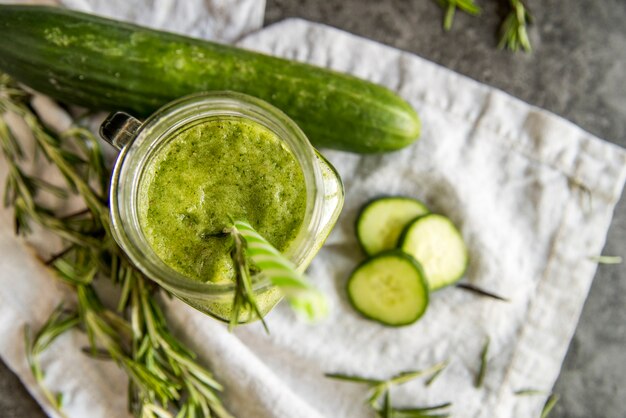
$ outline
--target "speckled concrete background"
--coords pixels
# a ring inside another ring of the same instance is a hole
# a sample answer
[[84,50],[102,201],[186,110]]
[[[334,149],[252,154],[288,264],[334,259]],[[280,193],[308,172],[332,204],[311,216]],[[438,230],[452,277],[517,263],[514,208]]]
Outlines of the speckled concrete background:
[[[497,50],[495,33],[504,10],[504,0],[476,0],[484,9],[480,19],[458,14],[452,31],[445,35],[441,30],[442,13],[433,0],[267,0],[266,24],[288,17],[299,17],[328,24],[417,54],[482,82],[499,88],[532,104],[545,108],[570,120],[599,137],[626,147],[626,11],[626,0],[526,0],[536,21],[530,32],[535,51],[531,54],[514,54]],[[561,398],[551,418],[623,418],[626,414],[626,266],[600,266],[555,391]],[[0,361],[0,416],[8,418],[19,417],[39,417],[44,415],[13,374]],[[626,256],[626,199],[622,199],[616,210],[604,254]]]

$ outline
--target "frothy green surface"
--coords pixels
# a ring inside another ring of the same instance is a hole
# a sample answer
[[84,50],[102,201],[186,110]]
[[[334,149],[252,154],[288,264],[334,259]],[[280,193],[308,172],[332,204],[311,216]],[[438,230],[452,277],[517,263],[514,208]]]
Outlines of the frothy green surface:
[[280,251],[286,250],[297,234],[304,217],[306,202],[306,191],[302,170],[293,155],[273,133],[257,123],[237,118],[206,120],[177,134],[149,164],[141,181],[139,197],[140,223],[147,240],[158,256],[168,265],[190,279],[205,282],[234,281],[234,273],[230,256],[230,239],[220,233],[236,219],[246,220],[262,235]]

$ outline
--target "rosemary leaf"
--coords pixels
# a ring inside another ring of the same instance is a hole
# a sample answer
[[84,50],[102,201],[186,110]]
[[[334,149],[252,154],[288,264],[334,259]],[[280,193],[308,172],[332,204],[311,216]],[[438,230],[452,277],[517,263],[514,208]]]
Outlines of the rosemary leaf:
[[546,393],[547,392],[541,390],[533,389],[522,389],[514,392],[514,395],[519,396],[526,396],[545,395]]
[[396,385],[402,384],[421,376],[437,373],[443,370],[447,366],[448,362],[444,361],[436,364],[428,368],[422,370],[403,372],[389,379],[389,383]]
[[490,344],[490,339],[491,338],[487,337],[484,344],[481,352],[480,365],[478,373],[476,377],[475,383],[475,387],[478,388],[482,387],[486,373],[488,360],[488,352]]
[[[387,416],[394,418],[445,418],[450,417],[450,414],[443,410],[450,408],[449,407],[453,404],[449,403],[442,404],[426,407],[400,408],[390,407],[389,412]],[[385,408],[378,410],[377,411],[380,417]]]
[[379,399],[389,393],[390,387],[391,385],[386,381],[374,386],[370,389],[369,395],[367,399],[367,403],[375,409],[376,409]]
[[444,14],[443,27],[445,31],[449,31],[452,27],[455,14],[457,8],[462,11],[466,13],[474,16],[479,15],[481,11],[480,7],[475,4],[473,0],[437,0],[437,2],[444,10]]
[[593,261],[599,264],[620,264],[624,261],[623,260],[621,256],[605,256],[599,255],[601,256],[591,256],[590,255],[589,260]]
[[24,158],[24,153],[17,140],[12,133],[4,119],[0,118],[0,147],[5,155],[15,160],[19,161]]
[[380,380],[360,377],[358,376],[346,375],[338,373],[325,373],[325,377],[333,379],[347,381],[356,383],[360,383],[374,385],[381,383],[385,381]]
[[[128,407],[135,416],[173,417],[211,416],[221,418],[232,418],[218,397],[222,388],[209,371],[197,362],[194,355],[171,334],[164,316],[155,298],[158,288],[131,264],[116,244],[111,234],[107,200],[110,175],[97,140],[87,129],[75,127],[60,135],[47,128],[30,106],[31,95],[23,90],[6,75],[0,73],[0,151],[8,168],[4,204],[13,207],[16,232],[24,235],[31,232],[30,224],[37,224],[46,231],[63,239],[67,247],[45,262],[57,275],[74,289],[78,303],[78,316],[64,313],[59,307],[33,339],[28,329],[25,334],[26,354],[34,376],[51,404],[59,406],[62,398],[49,392],[42,383],[44,373],[36,357],[61,333],[78,324],[88,335],[90,356],[113,359],[129,377]],[[5,118],[7,111],[21,119],[31,131],[34,146],[61,175],[65,182],[64,186],[51,185],[46,179],[28,174],[24,169],[30,165]],[[48,192],[62,203],[70,193],[77,193],[86,209],[70,215],[60,216],[37,199],[41,192]],[[117,313],[104,308],[91,282],[106,278],[122,288]]]
[[511,302],[508,298],[503,297],[473,285],[465,283],[457,283],[454,287],[471,292],[480,296],[486,297],[506,302]]
[[112,358],[105,349],[98,349],[94,350],[93,348],[89,347],[83,347],[81,350],[84,354],[92,358],[102,360],[111,360]]
[[456,6],[461,10],[471,15],[479,15],[481,11],[480,7],[475,4],[473,0],[455,0]]
[[449,402],[441,404],[427,407],[413,408],[397,408],[396,411],[421,413],[433,411],[437,411],[451,407],[452,404]]
[[515,52],[522,50],[531,53],[532,49],[527,32],[527,27],[533,19],[528,12],[524,4],[521,0],[509,0],[509,4],[511,9],[501,26],[501,36],[498,48],[502,49],[507,48]]
[[548,398],[543,408],[541,413],[540,418],[547,418],[555,406],[559,399],[559,395],[555,394],[551,394]]
[[443,362],[441,367],[437,370],[435,370],[433,374],[425,381],[425,386],[429,386],[442,374],[445,369],[449,364],[449,360],[447,360]]
[[386,391],[384,395],[384,398],[382,412],[381,416],[384,418],[391,418],[392,416],[392,409],[390,396],[390,391]]
[[417,412],[398,410],[400,409],[394,409],[392,416],[394,418],[448,418],[452,415],[445,413],[435,413],[423,412],[415,411]]
[[144,404],[144,405],[141,411],[141,418],[172,418],[172,415],[165,409],[156,405],[152,404]]

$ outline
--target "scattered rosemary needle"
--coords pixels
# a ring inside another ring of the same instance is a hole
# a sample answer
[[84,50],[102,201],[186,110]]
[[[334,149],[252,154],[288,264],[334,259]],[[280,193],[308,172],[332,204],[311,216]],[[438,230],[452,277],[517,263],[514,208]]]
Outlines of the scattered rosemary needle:
[[457,283],[454,287],[471,292],[480,296],[486,297],[506,302],[511,302],[508,298],[503,297],[491,292],[470,284],[464,283]]
[[446,410],[453,404],[450,403],[441,404],[427,407],[413,408],[394,408],[391,417],[396,418],[447,418],[451,416]]
[[481,11],[480,7],[475,4],[473,0],[437,0],[437,3],[444,9],[445,15],[444,13],[443,27],[445,31],[449,31],[452,27],[455,14],[457,8],[469,14],[474,16],[479,15]]
[[449,364],[449,360],[445,360],[447,361],[444,361],[442,367],[435,371],[425,382],[425,386],[430,386],[443,372],[447,367]]
[[593,261],[599,264],[620,264],[624,261],[623,260],[621,256],[605,256],[599,255],[601,256],[591,256],[590,255],[589,260]]
[[543,408],[541,413],[540,418],[547,418],[555,406],[559,399],[559,395],[555,394],[551,394],[548,398]]
[[[219,397],[222,388],[209,371],[196,360],[194,354],[186,348],[172,335],[156,298],[159,289],[133,266],[116,244],[111,234],[107,199],[110,174],[104,163],[98,140],[87,130],[77,126],[59,135],[43,123],[30,106],[31,94],[22,89],[7,76],[0,73],[0,150],[8,169],[3,205],[13,208],[15,231],[21,235],[28,235],[34,223],[44,231],[60,237],[66,244],[65,249],[47,260],[47,265],[75,291],[79,316],[64,317],[57,309],[33,340],[26,332],[27,357],[37,381],[41,384],[43,373],[36,357],[61,333],[78,324],[88,335],[91,356],[112,358],[129,378],[129,409],[135,416],[167,418],[206,416],[230,418]],[[36,152],[34,157],[27,157],[5,118],[8,112],[21,119],[30,131]],[[117,313],[105,308],[92,283],[107,278],[120,287]],[[56,197],[60,203],[68,196],[79,197],[86,209],[69,215],[60,215],[40,198],[41,193]],[[29,174],[25,168],[33,165],[33,161],[56,168],[65,183],[63,187],[50,184],[42,178]],[[60,399],[42,386],[42,392],[54,407],[61,407]],[[45,161],[37,161],[37,155],[44,157]]]
[[480,365],[479,370],[476,377],[475,383],[475,387],[478,388],[482,387],[486,373],[488,360],[488,352],[490,344],[490,339],[491,338],[487,337],[484,344],[481,352]]
[[392,412],[391,398],[390,391],[386,391],[383,398],[383,404],[381,409],[377,411],[381,418],[391,418],[392,416],[393,410]]
[[44,373],[39,360],[39,355],[47,349],[56,339],[59,336],[68,330],[78,325],[80,321],[77,314],[73,312],[69,313],[64,310],[63,305],[59,305],[51,314],[46,322],[33,337],[30,328],[26,326],[24,332],[27,362],[28,361],[32,374],[40,387],[44,396],[61,417],[65,417],[62,408],[63,399],[61,394],[54,394],[44,385]]
[[514,395],[519,396],[528,396],[545,395],[546,393],[547,392],[541,390],[535,389],[522,389],[514,392]]
[[515,52],[522,50],[529,52],[533,51],[531,45],[527,31],[527,26],[531,23],[532,19],[525,6],[522,0],[509,0],[511,10],[502,24],[501,29],[501,37],[498,46],[499,49],[507,48]]

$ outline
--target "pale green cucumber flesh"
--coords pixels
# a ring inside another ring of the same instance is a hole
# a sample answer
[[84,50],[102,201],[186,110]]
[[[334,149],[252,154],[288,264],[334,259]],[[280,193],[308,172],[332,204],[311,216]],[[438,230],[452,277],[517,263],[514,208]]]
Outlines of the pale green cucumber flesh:
[[415,199],[401,196],[391,196],[376,199],[366,204],[362,209],[356,221],[356,232],[359,242],[366,254],[373,255],[397,247],[399,238],[403,230],[409,222],[419,216],[429,213],[428,208],[421,202]]
[[389,326],[399,326],[412,324],[424,314],[428,305],[429,297],[428,286],[420,265],[410,256],[398,250],[392,250],[375,256],[365,261],[354,270],[348,282],[347,287],[349,299],[354,308],[365,317]]
[[421,264],[429,284],[430,290],[437,290],[456,282],[464,275],[468,262],[468,255],[466,246],[460,233],[451,221],[443,215],[435,214],[429,214],[418,218],[407,226],[400,239],[400,249],[413,257]]

